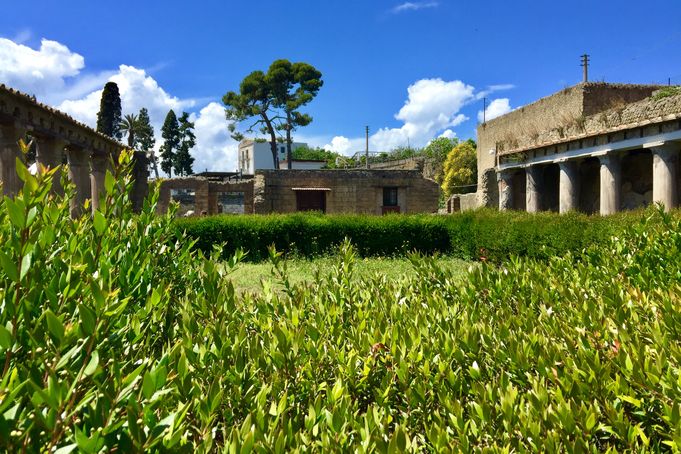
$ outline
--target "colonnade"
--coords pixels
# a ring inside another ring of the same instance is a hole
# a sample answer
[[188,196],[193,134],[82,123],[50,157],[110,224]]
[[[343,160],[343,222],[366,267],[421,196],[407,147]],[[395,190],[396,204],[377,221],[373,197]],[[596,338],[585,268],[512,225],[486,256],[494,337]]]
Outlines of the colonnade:
[[[652,154],[652,178],[653,182],[652,203],[662,203],[667,210],[678,206],[679,188],[678,161],[681,154],[681,142],[670,141],[646,147]],[[528,164],[521,167],[507,168],[497,172],[499,188],[499,210],[512,209],[522,201],[514,201],[514,174],[521,170],[525,170],[525,207],[527,212],[541,211],[542,189],[540,184],[542,164]],[[620,153],[616,150],[594,156],[598,158],[600,167],[599,212],[603,215],[611,214],[620,210],[622,193],[622,169]],[[580,175],[578,159],[558,158],[550,163],[559,165],[559,213],[579,210]]]
[[[71,215],[75,217],[81,214],[86,200],[91,199],[92,210],[99,208],[99,196],[104,192],[104,180],[109,161],[108,155],[80,146],[73,145],[61,138],[52,136],[35,134],[31,136],[36,144],[36,162],[47,168],[54,168],[62,164],[63,156],[66,156],[68,167],[68,177],[75,186],[75,196],[70,202]],[[18,144],[19,140],[25,138],[26,130],[12,125],[0,125],[0,175],[3,185],[3,194],[14,197],[21,189],[23,184],[16,172],[16,159],[21,157],[21,151]],[[63,194],[59,174],[53,180],[53,193],[58,194]]]

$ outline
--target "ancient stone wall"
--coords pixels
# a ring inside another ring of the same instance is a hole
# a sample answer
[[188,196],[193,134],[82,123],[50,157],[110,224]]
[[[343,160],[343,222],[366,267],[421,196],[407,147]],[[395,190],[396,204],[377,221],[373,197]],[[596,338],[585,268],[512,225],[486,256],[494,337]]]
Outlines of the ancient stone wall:
[[214,182],[204,178],[198,177],[186,177],[163,180],[160,184],[160,191],[157,212],[162,213],[166,213],[171,201],[171,192],[174,190],[194,190],[194,200],[193,207],[183,206],[181,208],[180,215],[190,211],[192,215],[207,215],[219,214],[218,201],[219,194],[223,192],[242,192],[244,195],[244,213],[253,213],[253,181],[249,180],[242,182]]
[[396,187],[398,191],[398,204],[402,213],[436,212],[438,207],[439,187],[434,181],[423,178],[419,171],[411,170],[289,170],[285,171],[257,171],[254,186],[254,207],[256,213],[293,212],[297,211],[296,190],[315,189],[326,192],[326,213],[349,213],[382,214],[383,196],[383,187]]

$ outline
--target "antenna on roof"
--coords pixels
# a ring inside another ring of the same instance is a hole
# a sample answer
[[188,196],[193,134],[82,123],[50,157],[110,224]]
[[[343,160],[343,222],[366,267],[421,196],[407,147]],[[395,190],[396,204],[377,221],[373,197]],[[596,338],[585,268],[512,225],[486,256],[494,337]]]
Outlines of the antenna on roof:
[[588,82],[588,68],[590,61],[590,56],[587,54],[583,54],[581,57],[581,65],[583,68],[583,82],[586,83]]

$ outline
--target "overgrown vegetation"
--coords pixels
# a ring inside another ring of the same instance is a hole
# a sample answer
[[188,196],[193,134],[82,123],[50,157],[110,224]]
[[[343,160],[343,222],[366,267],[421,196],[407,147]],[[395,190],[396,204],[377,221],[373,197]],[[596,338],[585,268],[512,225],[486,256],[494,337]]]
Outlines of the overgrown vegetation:
[[[355,278],[355,252],[348,242],[342,245],[337,265],[314,285],[289,283],[285,264],[274,250],[269,256],[285,291],[239,297],[226,277],[240,257],[223,262],[192,251],[186,238],[173,239],[172,216],[154,216],[155,192],[140,215],[131,214],[127,173],[107,176],[101,211],[71,221],[67,201],[50,197],[50,173],[32,176],[18,163],[25,189],[15,198],[0,201],[0,355],[4,356],[0,381],[0,447],[7,452],[285,452],[298,450],[321,452],[476,451],[516,452],[675,451],[681,445],[681,352],[679,345],[681,278],[681,224],[680,219],[651,211],[616,237],[591,246],[579,259],[569,252],[542,262],[517,258],[500,267],[484,264],[473,270],[462,284],[428,258],[412,256],[415,279]],[[122,153],[122,166],[129,167],[129,155]]]
[[652,98],[656,100],[662,99],[668,97],[675,96],[681,94],[681,86],[667,86],[669,87],[664,87],[658,90],[653,93]]
[[312,257],[334,251],[348,237],[361,257],[404,255],[413,250],[425,254],[442,253],[466,260],[478,260],[482,257],[498,263],[513,256],[524,256],[543,260],[570,252],[577,254],[588,245],[605,241],[612,235],[619,234],[639,219],[640,213],[622,213],[607,217],[597,217],[574,213],[563,215],[552,213],[530,214],[522,212],[499,212],[495,210],[477,210],[447,216],[417,215],[365,216],[361,215],[326,215],[305,213],[264,215],[222,216],[176,219],[175,224],[179,234],[186,233],[204,253],[209,253],[216,247],[220,248],[224,258],[228,258],[241,248],[247,252],[246,260],[257,261],[267,259],[270,244],[292,256]]

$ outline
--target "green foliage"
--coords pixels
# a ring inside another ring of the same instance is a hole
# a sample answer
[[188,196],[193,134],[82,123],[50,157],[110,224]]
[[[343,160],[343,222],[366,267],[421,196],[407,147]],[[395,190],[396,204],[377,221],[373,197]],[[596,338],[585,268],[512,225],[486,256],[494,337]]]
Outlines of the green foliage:
[[681,86],[667,86],[669,87],[664,87],[656,91],[653,95],[653,99],[657,100],[681,94]]
[[189,114],[184,111],[178,121],[179,128],[178,132],[180,140],[177,151],[174,157],[174,161],[173,165],[176,175],[190,175],[194,173],[192,168],[194,160],[190,153],[190,149],[194,147],[196,143],[194,131],[194,123],[189,121]]
[[96,130],[108,136],[119,140],[123,137],[120,130],[121,116],[122,115],[120,94],[116,82],[107,82],[104,87],[100,103],[100,109],[97,115],[97,121]]
[[176,160],[175,155],[180,144],[181,138],[178,122],[175,112],[171,109],[166,116],[161,130],[164,141],[160,148],[161,162],[161,169],[170,176],[172,176],[172,172]]
[[155,143],[154,130],[151,124],[147,108],[142,108],[138,115],[136,150],[146,154],[157,179],[159,178],[157,157],[155,154],[154,149]]
[[222,100],[225,107],[226,119],[230,122],[228,127],[233,139],[240,141],[245,137],[236,129],[238,124],[250,119],[255,118],[254,122],[247,127],[246,131],[250,133],[257,127],[261,128],[261,132],[268,135],[273,161],[273,167],[278,170],[279,164],[275,121],[280,118],[273,110],[275,106],[274,94],[264,72],[260,71],[254,71],[241,80],[239,92],[229,91],[224,95]]
[[241,247],[248,252],[247,259],[257,261],[268,257],[267,248],[272,244],[288,254],[308,257],[333,251],[347,236],[361,256],[389,256],[415,250],[425,253],[440,252],[467,260],[477,260],[481,257],[498,263],[514,256],[524,256],[543,260],[570,252],[577,254],[589,245],[607,240],[612,235],[621,233],[626,227],[637,221],[640,213],[623,213],[608,217],[595,217],[574,213],[563,215],[552,213],[529,214],[522,212],[499,212],[495,210],[477,210],[445,216],[419,215],[365,216],[361,215],[326,215],[303,213],[287,214],[230,216],[226,215],[208,217],[176,219],[177,232],[184,232],[196,241],[196,246],[206,253],[210,253],[216,245],[222,248],[224,257],[228,257]]
[[447,197],[453,194],[460,193],[475,192],[475,187],[470,185],[477,184],[477,160],[476,145],[474,141],[468,140],[457,145],[450,151],[444,164],[442,183],[442,188],[445,196]]
[[336,168],[336,160],[342,156],[338,153],[321,148],[311,148],[307,146],[301,146],[296,148],[292,152],[293,160],[313,160],[326,161],[326,168]]
[[121,121],[119,125],[119,130],[123,135],[127,134],[128,138],[128,145],[129,149],[136,149],[137,147],[138,138],[137,138],[139,126],[139,121],[137,116],[133,114],[126,114]]
[[390,281],[380,276],[355,278],[356,253],[349,243],[342,243],[337,265],[314,284],[291,284],[280,252],[268,251],[274,274],[284,289],[243,296],[236,295],[228,274],[240,258],[237,254],[224,263],[192,251],[186,238],[173,238],[172,215],[155,216],[156,188],[138,216],[130,210],[130,155],[124,152],[114,174],[108,173],[100,211],[74,220],[69,217],[68,199],[50,196],[50,180],[57,170],[32,176],[19,161],[16,168],[25,185],[17,198],[0,200],[0,356],[4,356],[0,378],[0,448],[7,452],[415,452],[519,452],[676,451],[681,443],[681,352],[678,347],[681,318],[681,220],[652,210],[616,237],[590,246],[579,258],[568,252],[545,261],[514,259],[500,267],[486,264],[473,268],[462,284],[428,258],[411,255],[416,277]]
[[273,98],[273,107],[283,110],[283,120],[279,125],[278,129],[285,131],[287,148],[287,162],[289,170],[292,165],[292,132],[300,126],[306,126],[313,120],[310,115],[301,113],[298,109],[309,103],[317,94],[322,85],[321,72],[309,64],[301,62],[292,63],[284,59],[273,61],[265,77],[266,82],[270,88]]

